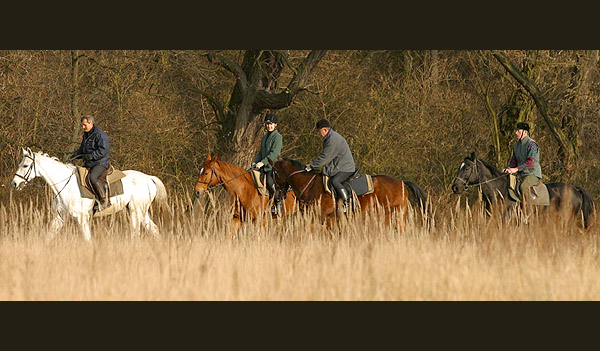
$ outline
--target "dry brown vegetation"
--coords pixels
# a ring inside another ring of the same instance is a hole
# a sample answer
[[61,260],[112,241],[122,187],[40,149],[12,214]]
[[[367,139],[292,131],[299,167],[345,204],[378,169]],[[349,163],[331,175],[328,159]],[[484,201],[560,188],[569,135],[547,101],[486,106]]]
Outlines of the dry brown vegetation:
[[[401,50],[363,51],[328,51],[313,73],[309,84],[290,107],[275,111],[280,117],[279,129],[284,138],[283,156],[309,162],[320,154],[321,141],[313,130],[315,120],[325,117],[347,138],[362,173],[382,173],[414,181],[427,191],[436,214],[436,227],[425,226],[413,216],[404,233],[379,226],[377,217],[353,220],[331,238],[315,228],[313,215],[297,216],[266,226],[246,224],[234,241],[229,237],[230,215],[222,203],[202,199],[192,212],[185,212],[200,164],[208,152],[219,153],[217,139],[223,122],[217,110],[228,103],[236,78],[207,60],[203,51],[78,51],[77,96],[74,100],[72,51],[0,51],[0,261],[0,300],[598,300],[598,225],[585,232],[556,216],[537,220],[527,226],[508,225],[485,218],[479,209],[475,189],[458,198],[449,189],[461,160],[473,150],[500,169],[508,161],[516,120],[528,120],[533,127],[532,135],[540,145],[544,181],[564,181],[586,187],[596,200],[600,194],[599,82],[598,51],[502,51],[543,94],[551,121],[570,140],[578,153],[568,164],[562,146],[527,92],[488,51],[423,51]],[[77,147],[81,137],[77,119],[80,113],[92,113],[111,139],[111,159],[118,168],[137,170],[160,177],[170,193],[170,209],[155,213],[162,236],[130,238],[123,214],[93,221],[93,242],[85,243],[71,221],[54,240],[46,240],[50,213],[48,191],[29,187],[18,193],[8,187],[21,157],[21,145],[59,157]],[[300,50],[287,52],[290,64],[297,65],[308,53]],[[235,62],[242,61],[243,51],[226,51],[219,54]],[[285,82],[294,74],[288,69],[281,72],[280,82]]]
[[235,239],[231,239],[229,209],[220,201],[211,202],[208,197],[200,200],[192,211],[186,211],[190,199],[173,198],[165,212],[154,213],[162,233],[158,239],[146,234],[136,238],[130,238],[124,214],[93,221],[93,242],[85,242],[72,221],[53,239],[47,240],[49,207],[46,201],[13,201],[0,207],[0,258],[1,300],[149,300],[338,301],[342,300],[387,301],[596,300],[600,297],[597,277],[600,273],[598,228],[583,232],[568,221],[542,219],[527,226],[507,225],[485,217],[477,207],[473,208],[461,201],[437,214],[438,221],[435,226],[428,226],[411,213],[406,231],[400,232],[382,225],[380,217],[351,218],[329,237],[315,223],[315,214],[311,212],[272,222],[265,226],[250,223],[243,226]]

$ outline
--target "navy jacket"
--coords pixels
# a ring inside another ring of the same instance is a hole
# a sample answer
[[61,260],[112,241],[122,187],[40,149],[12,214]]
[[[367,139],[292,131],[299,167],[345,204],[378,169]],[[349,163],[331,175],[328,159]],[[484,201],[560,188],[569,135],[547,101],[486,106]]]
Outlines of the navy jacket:
[[101,165],[108,169],[110,145],[108,135],[98,127],[96,125],[88,132],[84,132],[81,146],[76,151],[77,154],[87,154],[89,158],[88,160],[83,159],[85,167],[91,168],[97,165]]

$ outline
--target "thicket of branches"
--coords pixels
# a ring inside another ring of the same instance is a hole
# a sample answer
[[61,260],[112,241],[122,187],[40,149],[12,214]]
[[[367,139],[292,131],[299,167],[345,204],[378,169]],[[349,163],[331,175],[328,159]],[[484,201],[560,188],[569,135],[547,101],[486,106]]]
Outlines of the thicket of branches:
[[[600,80],[597,51],[360,51],[327,51],[319,60],[288,107],[272,110],[280,116],[279,129],[284,138],[283,155],[305,162],[312,161],[321,151],[321,140],[314,131],[315,121],[324,117],[331,120],[334,128],[346,137],[362,172],[372,174],[383,173],[414,181],[433,194],[447,194],[460,162],[471,150],[500,168],[506,166],[514,138],[513,128],[518,120],[527,120],[532,126],[532,136],[541,147],[541,164],[546,181],[566,181],[585,186],[597,199],[600,174],[598,119]],[[110,135],[111,159],[119,169],[134,169],[159,176],[171,191],[182,192],[193,188],[200,163],[208,153],[228,153],[219,144],[234,89],[238,77],[211,58],[241,66],[247,52],[242,50],[213,53],[202,51],[0,51],[0,179],[3,199],[8,193],[8,185],[21,158],[20,147],[29,147],[60,157],[76,148],[81,138],[79,115],[90,113],[97,116],[97,124]],[[311,52],[293,51],[265,52],[282,62],[268,83],[273,92],[285,91]],[[253,153],[260,141],[254,138],[248,148]],[[252,118],[259,120],[262,115],[258,111]]]

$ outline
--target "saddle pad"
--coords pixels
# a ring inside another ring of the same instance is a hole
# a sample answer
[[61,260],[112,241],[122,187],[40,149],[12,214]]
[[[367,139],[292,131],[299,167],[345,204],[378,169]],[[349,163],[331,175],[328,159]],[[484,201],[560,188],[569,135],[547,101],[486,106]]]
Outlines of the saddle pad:
[[[114,169],[112,173],[107,176],[107,181],[109,184],[109,197],[120,195],[124,193],[121,179],[126,176],[122,171]],[[77,166],[78,174],[77,179],[81,194],[82,198],[95,198],[94,194],[89,188],[85,186],[85,179],[88,173],[88,169],[84,167]]]
[[356,196],[360,196],[372,193],[374,190],[374,188],[371,176],[366,174],[360,174],[360,175],[344,183],[349,184],[352,190],[356,195]]
[[[549,198],[549,193],[545,184],[540,180],[538,183],[530,188],[531,194],[531,201],[533,205],[538,205],[549,206],[550,203]],[[520,191],[518,183],[517,176],[513,174],[509,174],[509,187],[508,192],[510,197],[512,201],[520,202]]]
[[262,181],[261,178],[262,173],[258,170],[251,170],[251,171],[255,185],[259,193],[259,194],[268,196],[269,195],[265,182]]
[[[371,176],[366,174],[360,174],[347,181],[343,182],[344,185],[349,186],[351,190],[356,196],[360,196],[369,194],[374,191],[373,181]],[[324,191],[328,194],[332,195],[331,189],[329,185],[329,177],[324,175],[323,176]]]
[[532,203],[535,205],[539,205],[548,206],[550,205],[548,189],[544,183],[540,181],[535,185],[531,188],[531,193]]

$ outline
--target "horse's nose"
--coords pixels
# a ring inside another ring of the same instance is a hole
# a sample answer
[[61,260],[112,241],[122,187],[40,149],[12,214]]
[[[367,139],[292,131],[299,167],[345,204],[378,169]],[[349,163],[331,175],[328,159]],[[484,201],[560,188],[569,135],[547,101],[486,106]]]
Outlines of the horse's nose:
[[455,184],[453,184],[452,187],[453,192],[456,194],[460,193],[459,192],[459,189],[457,185]]
[[195,193],[196,196],[200,196],[201,194],[201,190],[196,190]]
[[13,188],[17,188],[17,185],[15,181],[13,181],[15,180],[11,181],[11,185]]

